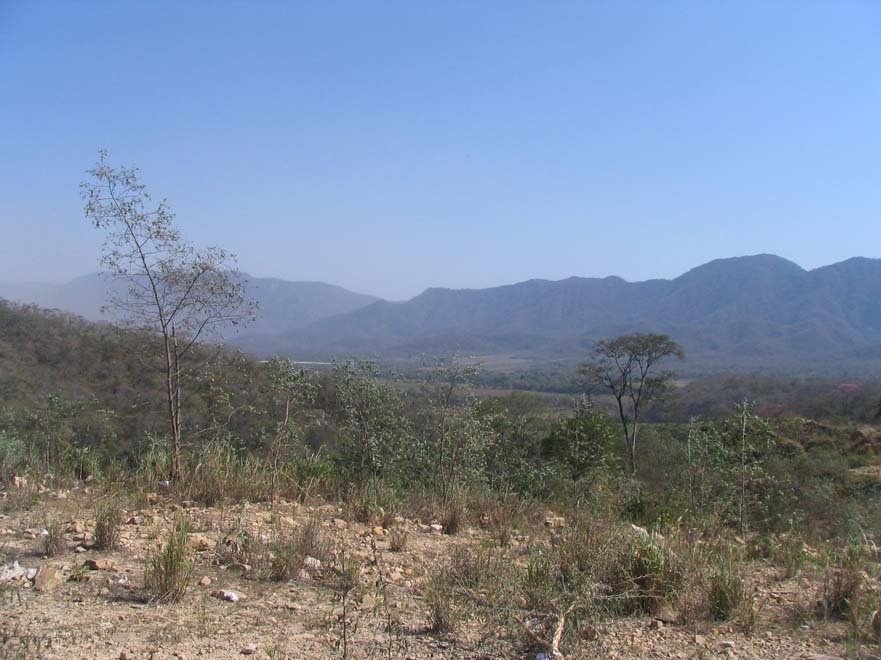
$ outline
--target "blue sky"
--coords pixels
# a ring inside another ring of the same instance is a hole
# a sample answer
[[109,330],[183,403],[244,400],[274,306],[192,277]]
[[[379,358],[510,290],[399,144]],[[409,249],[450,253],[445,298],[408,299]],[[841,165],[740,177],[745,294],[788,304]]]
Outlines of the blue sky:
[[855,256],[881,257],[881,2],[572,2],[452,1],[302,2],[0,2],[0,280],[62,281],[96,269],[100,235],[84,220],[77,185],[103,146],[115,162],[139,166],[152,193],[170,199],[185,236],[199,245],[216,244],[238,253],[240,268],[256,275],[327,281],[393,298],[407,298],[428,286],[481,287],[528,279],[618,275],[631,280],[673,276],[715,257],[774,252],[810,268]]

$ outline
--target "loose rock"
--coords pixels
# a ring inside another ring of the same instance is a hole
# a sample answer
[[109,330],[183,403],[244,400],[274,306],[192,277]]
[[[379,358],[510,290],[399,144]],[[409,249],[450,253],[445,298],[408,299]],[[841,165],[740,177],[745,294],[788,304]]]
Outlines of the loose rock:
[[241,599],[240,595],[235,592],[228,590],[219,590],[212,592],[212,596],[216,598],[230,602],[237,602]]
[[36,574],[34,581],[34,589],[39,592],[47,593],[56,590],[62,583],[61,569],[56,566],[42,566]]

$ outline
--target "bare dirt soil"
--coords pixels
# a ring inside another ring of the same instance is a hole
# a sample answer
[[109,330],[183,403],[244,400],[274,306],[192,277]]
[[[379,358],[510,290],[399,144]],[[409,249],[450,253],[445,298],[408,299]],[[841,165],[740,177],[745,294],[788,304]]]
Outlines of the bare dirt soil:
[[[343,508],[333,505],[308,506],[290,502],[206,508],[156,497],[126,508],[118,551],[102,552],[92,549],[96,494],[85,491],[44,493],[37,502],[19,510],[9,496],[0,519],[0,558],[11,567],[16,559],[24,574],[0,583],[1,658],[38,658],[262,658],[537,658],[538,651],[524,651],[517,641],[479,620],[467,620],[453,633],[441,636],[430,632],[422,590],[427,574],[446,560],[455,547],[476,548],[493,543],[487,531],[467,526],[455,536],[444,535],[434,520],[388,519],[385,527],[346,520]],[[601,620],[585,634],[575,657],[620,658],[783,658],[872,657],[870,652],[849,647],[844,623],[801,621],[794,617],[816,587],[806,576],[783,581],[772,568],[757,564],[755,573],[758,620],[750,631],[733,623],[682,625],[649,617]],[[262,543],[287,530],[292,534],[311,521],[318,521],[335,554],[356,566],[357,585],[345,595],[325,564],[307,560],[292,580],[272,581],[246,561],[245,542],[256,556]],[[176,518],[185,514],[194,526],[189,542],[194,563],[191,586],[182,600],[174,604],[151,603],[143,584],[148,556],[162,546]],[[64,528],[64,545],[56,556],[45,557],[43,534],[48,519],[58,521]],[[545,532],[539,527],[532,535],[518,534],[505,552],[516,562]],[[393,551],[392,536],[407,536],[403,550]]]

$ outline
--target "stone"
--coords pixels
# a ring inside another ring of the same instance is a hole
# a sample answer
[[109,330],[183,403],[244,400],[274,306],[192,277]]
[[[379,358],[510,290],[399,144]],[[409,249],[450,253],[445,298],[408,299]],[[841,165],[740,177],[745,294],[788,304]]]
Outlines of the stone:
[[240,600],[241,596],[235,592],[228,590],[219,590],[212,592],[212,596],[218,599],[230,602],[237,602]]
[[380,526],[375,526],[372,528],[372,532],[373,536],[379,537],[383,537],[384,536],[386,532],[384,528]]
[[199,585],[205,587],[209,586],[213,583],[212,582],[211,578],[207,576],[203,576],[199,581]]
[[78,545],[74,550],[75,553],[83,553],[87,552],[87,550],[84,546],[80,545]]
[[432,533],[437,534],[442,534],[443,532],[443,525],[436,523],[434,523],[430,525],[430,529]]
[[566,526],[566,521],[563,517],[554,515],[550,515],[546,517],[544,523],[545,527],[553,529],[561,528]]
[[349,526],[346,520],[339,518],[333,518],[333,525],[338,529],[345,529]]
[[203,534],[190,534],[188,540],[188,545],[193,551],[202,552],[212,549],[217,543]]
[[678,615],[675,610],[668,605],[662,605],[657,612],[655,616],[656,619],[666,624],[675,624],[679,619]]
[[61,586],[62,582],[61,569],[56,566],[43,565],[37,573],[34,579],[34,589],[39,592],[47,593],[55,590]]
[[[16,559],[13,563],[5,565],[0,572],[0,582],[12,581],[20,579],[25,576],[30,572],[19,565],[19,563]],[[33,579],[29,577],[28,579]]]
[[98,571],[116,571],[118,570],[114,562],[109,559],[88,559],[83,564],[86,569]]
[[702,646],[706,645],[706,637],[702,635],[698,634],[697,633],[694,637],[694,643],[698,645]]
[[246,655],[252,655],[256,652],[258,647],[256,643],[252,642],[242,647],[241,654]]
[[734,649],[736,645],[733,641],[729,640],[722,640],[718,646],[722,649]]
[[653,629],[658,630],[663,628],[664,626],[664,622],[658,619],[652,619],[649,625],[650,629]]
[[322,565],[321,561],[316,558],[309,556],[307,556],[304,560],[303,564],[305,569],[312,571],[319,571],[322,569]]

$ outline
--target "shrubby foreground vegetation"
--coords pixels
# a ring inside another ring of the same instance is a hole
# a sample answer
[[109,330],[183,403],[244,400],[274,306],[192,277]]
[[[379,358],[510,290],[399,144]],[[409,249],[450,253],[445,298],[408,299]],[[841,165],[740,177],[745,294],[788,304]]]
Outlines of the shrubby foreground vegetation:
[[[795,622],[844,620],[849,648],[872,647],[879,633],[876,534],[879,527],[877,454],[881,436],[844,407],[820,422],[779,412],[762,415],[753,403],[734,400],[723,413],[682,422],[645,422],[641,430],[635,471],[618,419],[602,397],[576,396],[563,412],[538,396],[520,392],[481,397],[473,386],[478,370],[452,359],[427,362],[415,377],[398,380],[368,361],[346,361],[317,373],[283,360],[264,362],[201,345],[186,356],[181,425],[181,477],[174,480],[173,448],[163,407],[163,378],[152,360],[160,340],[153,334],[86,323],[70,316],[3,303],[0,307],[0,358],[3,362],[0,463],[5,509],[39,508],[42,494],[85,482],[96,492],[140,499],[167,487],[167,498],[203,506],[229,506],[238,502],[340,503],[349,519],[393,531],[389,545],[406,548],[408,531],[396,528],[395,519],[435,522],[451,537],[468,528],[484,530],[481,547],[456,551],[426,574],[420,591],[426,629],[449,639],[475,621],[489,622],[512,656],[525,653],[578,654],[595,641],[602,622],[635,615],[688,625],[703,621],[732,621],[743,631],[755,630],[761,617],[755,585],[768,566],[783,580],[801,576],[811,585],[791,614]],[[256,580],[294,580],[309,557],[325,564],[335,597],[344,600],[357,588],[357,567],[334,547],[318,521],[261,543],[241,537],[224,561],[252,566]],[[186,541],[191,523],[184,514],[145,567],[144,596],[167,604],[185,597],[194,570]],[[113,549],[121,513],[112,506],[95,513],[97,542]],[[60,552],[57,531],[48,524],[45,555]],[[659,402],[648,419],[662,415]]]

